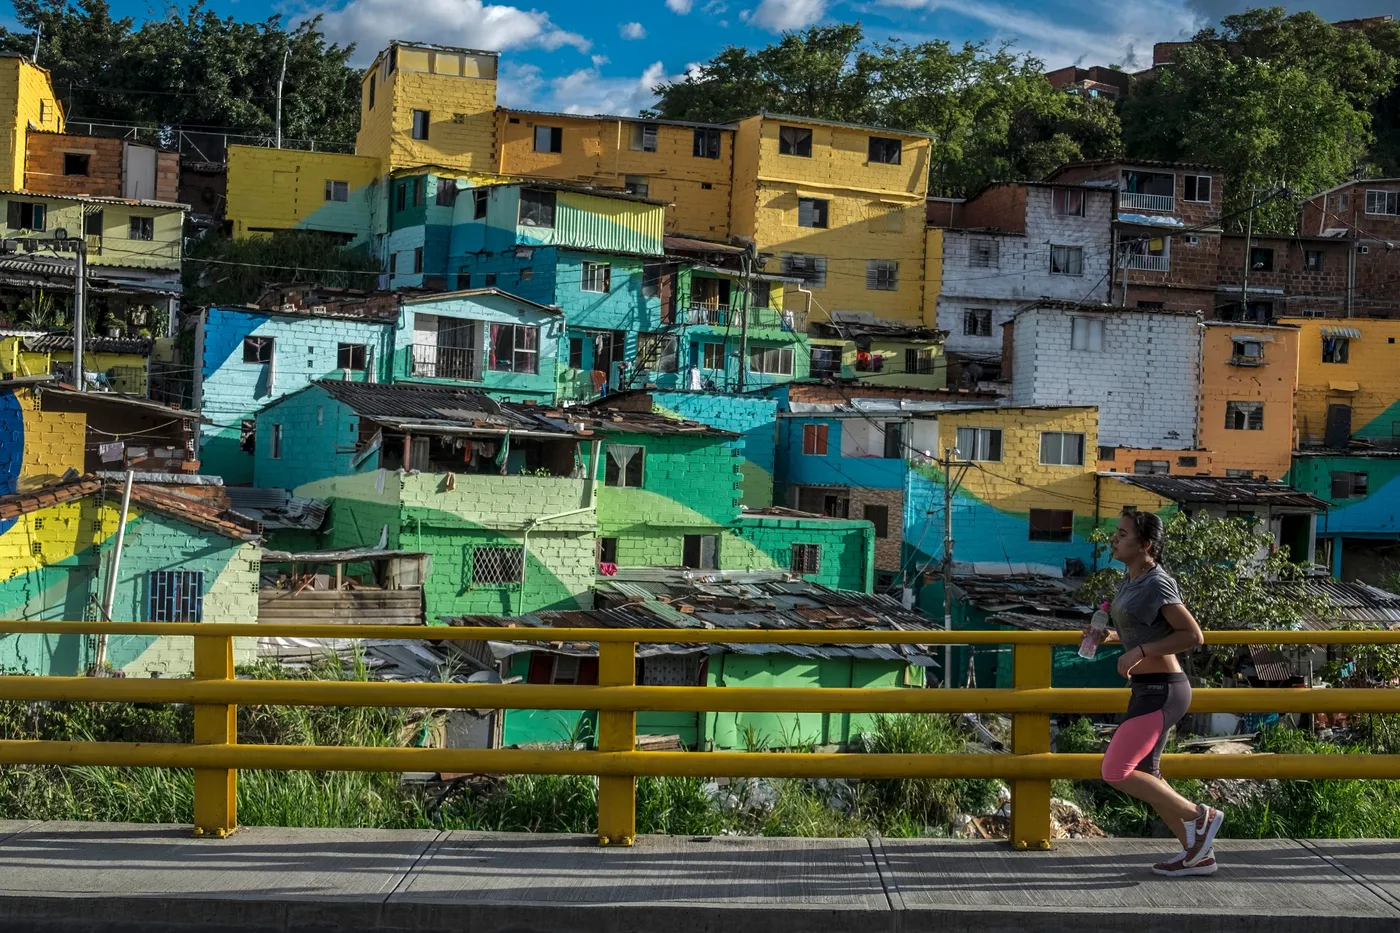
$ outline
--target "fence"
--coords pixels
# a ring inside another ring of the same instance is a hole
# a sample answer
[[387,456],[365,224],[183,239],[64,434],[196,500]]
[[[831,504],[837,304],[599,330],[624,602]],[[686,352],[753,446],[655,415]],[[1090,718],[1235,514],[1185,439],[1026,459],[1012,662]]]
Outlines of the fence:
[[[1052,649],[1079,642],[1075,632],[804,631],[471,628],[355,625],[354,637],[384,639],[598,643],[600,652],[598,686],[256,681],[234,679],[233,637],[342,638],[352,634],[341,624],[0,622],[0,633],[194,636],[194,680],[0,676],[0,700],[182,703],[194,705],[194,744],[0,740],[0,764],[193,768],[195,835],[224,837],[237,828],[236,783],[238,769],[597,775],[599,843],[630,846],[635,836],[636,779],[640,776],[815,778],[1002,778],[1012,792],[1010,839],[1016,848],[1049,848],[1051,779],[1095,779],[1099,774],[1101,755],[1051,753],[1050,714],[1122,713],[1129,702],[1126,689],[1051,688]],[[705,644],[1011,644],[1015,653],[1012,689],[773,688],[637,686],[635,645],[650,642]],[[914,754],[698,752],[636,752],[636,714],[638,710],[851,713],[1003,713],[1012,716],[1011,754]],[[586,709],[599,711],[596,751],[488,750],[240,745],[235,741],[237,704],[502,709]],[[1168,778],[1400,779],[1400,755],[1165,755],[1161,767]],[[1400,691],[1376,689],[1259,689],[1196,689],[1190,711],[1246,713],[1400,713]],[[1209,644],[1400,644],[1400,631],[1289,632],[1232,631],[1206,633]]]

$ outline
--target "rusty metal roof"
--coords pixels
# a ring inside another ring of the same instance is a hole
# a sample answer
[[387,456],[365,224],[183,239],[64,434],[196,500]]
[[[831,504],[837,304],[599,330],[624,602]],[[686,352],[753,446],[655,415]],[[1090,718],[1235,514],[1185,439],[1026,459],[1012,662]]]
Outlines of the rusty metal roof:
[[356,382],[337,380],[317,380],[312,383],[365,418],[386,423],[439,422],[449,425],[469,425],[504,430],[551,431],[565,436],[568,432],[546,422],[541,413],[531,410],[528,406],[496,401],[484,392],[464,387],[395,383],[389,384]]
[[1102,477],[1110,477],[1126,484],[1133,485],[1182,504],[1191,503],[1238,506],[1261,505],[1324,511],[1329,507],[1327,502],[1280,483],[1241,478],[1101,473]]
[[1383,629],[1400,629],[1400,595],[1359,581],[1342,581],[1328,577],[1314,576],[1297,580],[1272,582],[1269,586],[1276,591],[1282,591],[1286,594],[1305,589],[1309,595],[1322,597],[1326,602],[1326,608],[1320,612],[1309,611],[1305,613],[1302,624],[1305,629],[1328,630],[1352,626]]
[[[149,355],[155,341],[148,337],[117,337],[87,336],[84,341],[84,347],[86,352],[115,353]],[[45,334],[38,336],[24,338],[23,345],[25,350],[37,352],[72,351],[74,344],[74,337],[70,334]]]
[[[163,514],[236,540],[255,542],[260,540],[260,527],[254,522],[229,510],[217,508],[205,502],[189,498],[156,485],[138,484],[132,486],[132,502],[142,508]],[[92,495],[106,487],[109,495],[120,497],[123,488],[118,481],[105,482],[96,476],[88,475],[71,480],[0,497],[0,521]]]

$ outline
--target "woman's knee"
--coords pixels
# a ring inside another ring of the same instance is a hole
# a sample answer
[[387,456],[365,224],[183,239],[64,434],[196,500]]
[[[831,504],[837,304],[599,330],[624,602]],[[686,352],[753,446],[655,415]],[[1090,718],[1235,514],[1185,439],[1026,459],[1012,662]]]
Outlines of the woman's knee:
[[1104,781],[1115,786],[1124,782],[1134,773],[1135,763],[1128,761],[1119,760],[1114,756],[1105,754],[1101,768],[1101,775]]

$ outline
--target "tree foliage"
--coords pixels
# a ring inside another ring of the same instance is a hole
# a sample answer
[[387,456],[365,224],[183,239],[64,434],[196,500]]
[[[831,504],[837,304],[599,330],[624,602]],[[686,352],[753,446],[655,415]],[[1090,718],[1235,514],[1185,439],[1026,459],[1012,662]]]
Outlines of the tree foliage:
[[970,42],[957,47],[941,40],[910,45],[898,40],[869,44],[858,22],[786,34],[777,43],[754,51],[731,46],[683,80],[658,86],[657,116],[714,123],[740,119],[763,110],[813,118],[871,124],[931,134],[930,193],[949,195],[967,194],[991,181],[1040,177],[1064,161],[1110,155],[1119,149],[1119,122],[1109,102],[1075,97],[1056,90],[1043,78],[1043,64],[1033,57],[1014,53],[1009,47]]
[[187,256],[183,271],[184,301],[187,306],[240,305],[254,302],[270,284],[313,283],[332,288],[374,289],[382,266],[367,249],[342,247],[315,231],[280,231],[269,236],[237,240],[207,237],[198,241]]
[[288,29],[277,14],[257,23],[219,17],[196,0],[182,13],[172,7],[164,18],[151,19],[137,27],[132,17],[114,19],[106,0],[14,0],[19,30],[0,29],[0,49],[29,56],[34,50],[34,32],[42,27],[38,62],[49,71],[69,118],[156,127],[172,126],[217,128],[264,136],[273,132],[277,81],[286,54],[287,70],[283,93],[283,136],[339,143],[352,141],[358,124],[360,72],[347,63],[354,48],[326,42],[315,17]]

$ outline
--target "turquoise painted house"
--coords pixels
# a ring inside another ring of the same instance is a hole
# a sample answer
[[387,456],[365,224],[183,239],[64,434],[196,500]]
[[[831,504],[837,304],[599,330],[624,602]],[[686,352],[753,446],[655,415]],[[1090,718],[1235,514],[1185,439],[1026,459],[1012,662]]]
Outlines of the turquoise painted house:
[[1287,484],[1327,502],[1329,507],[1317,519],[1316,540],[1336,578],[1382,584],[1394,569],[1394,550],[1400,542],[1400,451],[1384,449],[1364,450],[1323,450],[1295,452]]

